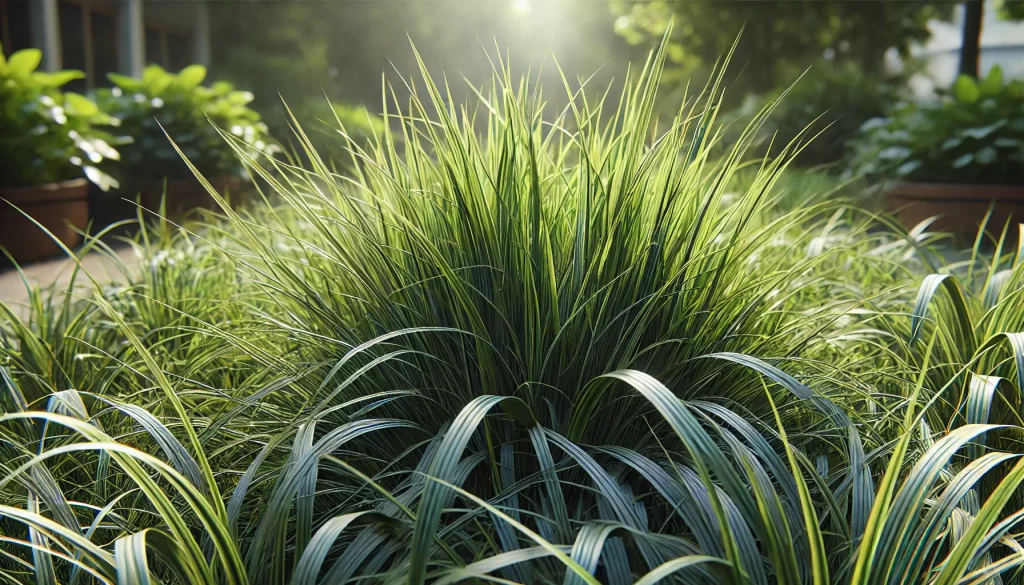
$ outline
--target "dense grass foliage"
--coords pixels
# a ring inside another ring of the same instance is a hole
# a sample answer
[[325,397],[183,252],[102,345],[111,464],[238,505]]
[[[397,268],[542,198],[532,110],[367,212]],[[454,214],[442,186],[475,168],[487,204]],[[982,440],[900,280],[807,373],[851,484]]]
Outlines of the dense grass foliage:
[[[652,115],[664,54],[658,52],[615,102],[565,82],[571,106],[552,113],[527,82],[515,83],[499,61],[493,85],[466,106],[449,102],[446,87],[423,74],[408,104],[388,104],[388,126],[368,140],[351,141],[347,175],[336,175],[296,129],[308,166],[240,157],[260,180],[262,201],[182,228],[152,219],[133,243],[140,259],[119,285],[34,293],[27,314],[0,304],[0,576],[10,583],[499,583],[972,584],[1021,582],[1019,420],[1024,357],[1024,258],[1006,242],[950,267],[936,260],[934,235],[890,229],[887,221],[802,192],[812,182],[786,180],[787,147],[777,157],[749,160],[744,155],[770,105],[735,144],[723,144],[716,122],[721,91],[714,83],[687,101],[673,120],[659,124]],[[804,202],[779,212],[780,200]]]

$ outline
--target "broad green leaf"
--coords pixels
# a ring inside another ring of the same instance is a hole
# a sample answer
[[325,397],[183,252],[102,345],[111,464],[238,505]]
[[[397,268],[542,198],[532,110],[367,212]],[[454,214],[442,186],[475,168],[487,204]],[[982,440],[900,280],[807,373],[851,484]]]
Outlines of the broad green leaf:
[[[231,91],[226,97],[228,103],[235,106],[242,106],[248,104],[254,99],[254,95],[250,92],[246,91]],[[242,109],[237,112],[241,113]]]
[[100,112],[96,104],[84,96],[71,92],[64,93],[65,102],[64,106],[66,110],[74,115],[89,117],[94,116]]
[[82,79],[86,76],[83,72],[75,70],[65,70],[53,73],[36,71],[32,74],[33,81],[45,87],[52,89],[57,89],[69,82],[78,79]]
[[82,168],[87,178],[105,192],[110,190],[119,188],[120,183],[110,175],[91,165],[85,165]]
[[901,160],[912,154],[911,149],[900,146],[893,146],[884,149],[878,153],[878,158],[885,160]]
[[27,79],[36,69],[41,61],[42,53],[39,49],[31,48],[18,50],[7,58],[6,71],[11,77]]
[[125,94],[133,94],[141,91],[144,86],[143,82],[138,79],[114,73],[108,73],[107,76],[114,85],[121,89]]
[[967,137],[979,140],[983,140],[989,137],[994,132],[1007,124],[1006,120],[1004,119],[982,127],[966,128],[960,132],[961,136]]
[[189,90],[201,84],[206,77],[207,71],[203,65],[198,64],[194,64],[186,67],[178,73],[174,82],[175,86],[184,89]]
[[981,94],[977,82],[971,77],[964,75],[960,75],[953,84],[952,93],[957,100],[964,103],[972,104],[977,102]]
[[999,95],[1002,89],[1003,83],[1003,73],[1001,67],[997,64],[992,67],[989,72],[980,83],[978,87],[981,96],[988,97]]
[[996,149],[991,146],[986,146],[986,147],[974,153],[974,160],[980,164],[987,165],[996,161],[999,157]]
[[144,84],[149,87],[154,89],[154,93],[160,93],[160,91],[155,90],[162,84],[169,81],[169,75],[163,67],[157,64],[153,63],[148,65],[143,69],[143,73],[141,79]]
[[956,159],[951,163],[954,168],[962,168],[966,167],[971,164],[974,160],[974,154],[970,153],[961,156]]
[[902,177],[905,177],[910,175],[922,167],[922,162],[918,160],[911,160],[900,165],[896,170],[896,174]]

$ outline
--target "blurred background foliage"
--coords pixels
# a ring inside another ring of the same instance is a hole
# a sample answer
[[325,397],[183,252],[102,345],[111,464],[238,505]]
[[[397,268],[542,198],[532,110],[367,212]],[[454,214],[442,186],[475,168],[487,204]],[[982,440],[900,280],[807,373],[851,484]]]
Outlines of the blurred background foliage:
[[[258,152],[274,153],[273,144],[267,144],[266,127],[260,120],[260,115],[247,105],[255,98],[251,92],[236,90],[229,82],[221,81],[205,87],[206,69],[200,65],[192,65],[177,73],[168,72],[158,65],[148,65],[140,79],[110,74],[114,88],[98,90],[97,97],[101,108],[121,121],[122,132],[133,137],[137,147],[126,151],[120,171],[128,176],[177,178],[190,175],[191,171],[182,159],[182,155],[203,172],[211,175],[236,174],[242,170],[236,155],[226,144],[218,129],[230,132],[247,145],[249,156],[255,156]],[[167,136],[175,140],[172,145]]]
[[1001,18],[1015,20],[1024,19],[1024,0],[996,0],[996,4],[997,12]]
[[894,47],[901,55],[907,55],[911,43],[929,38],[928,21],[950,17],[955,4],[947,2],[905,1],[896,2],[822,1],[815,0],[742,2],[725,1],[693,2],[611,0],[611,8],[617,16],[614,29],[632,43],[648,43],[661,37],[672,18],[676,20],[669,57],[675,68],[675,79],[684,80],[710,66],[733,45],[740,27],[745,29],[736,48],[737,61],[743,64],[743,72],[731,85],[756,93],[771,91],[780,85],[788,84],[815,60],[823,56],[838,63],[851,61],[868,71],[879,70],[887,51]]
[[[206,3],[210,35],[207,86],[238,88],[232,95],[252,96],[245,106],[246,125],[266,124],[267,143],[277,142],[289,153],[304,157],[292,133],[293,119],[299,121],[313,146],[325,160],[344,165],[350,156],[340,132],[360,143],[383,128],[383,101],[391,112],[406,103],[418,84],[414,76],[420,57],[432,74],[444,80],[445,103],[461,103],[486,90],[494,67],[507,68],[512,79],[528,74],[549,119],[567,104],[567,94],[582,89],[591,101],[621,92],[626,77],[675,23],[667,39],[667,63],[658,98],[657,120],[667,120],[702,91],[717,63],[727,56],[731,62],[721,82],[729,88],[716,115],[728,123],[724,142],[732,141],[728,128],[745,129],[765,107],[774,109],[759,128],[754,150],[759,156],[794,141],[814,140],[794,161],[797,166],[850,170],[854,144],[867,120],[897,116],[897,110],[951,85],[952,77],[920,84],[942,51],[943,69],[953,73],[959,45],[959,72],[978,78],[982,27],[990,34],[993,20],[1024,18],[1024,0],[973,0],[963,3],[940,0],[691,0],[239,0]],[[132,109],[148,126],[149,138],[138,136],[147,156],[158,150],[179,175],[185,171],[153,123],[151,100],[136,105],[127,94],[122,100],[101,99],[101,106],[121,105],[118,116]],[[205,159],[223,158],[217,169],[234,156],[214,133],[168,128],[179,140],[203,136]],[[188,111],[176,116],[203,127],[209,109],[199,106],[192,91]],[[183,65],[166,63],[168,80]],[[1006,70],[1008,80],[1022,71],[1016,65]],[[190,158],[199,156],[196,148],[182,144]],[[215,120],[225,130],[238,125]],[[984,23],[970,20],[984,11]],[[1020,55],[1024,44],[1011,45]],[[110,98],[102,89],[95,97]]]
[[866,69],[858,62],[851,60],[830,65],[817,64],[798,77],[789,85],[783,85],[759,94],[749,94],[745,102],[727,114],[731,129],[745,128],[761,109],[775,102],[774,110],[761,129],[754,151],[762,156],[771,149],[774,153],[794,140],[809,146],[797,154],[794,162],[799,166],[837,168],[848,153],[848,143],[857,136],[865,120],[884,116],[892,105],[909,97],[906,72],[880,74]]
[[949,91],[938,99],[900,104],[886,117],[868,119],[852,146],[851,165],[867,176],[893,175],[902,180],[919,180],[928,179],[951,183],[960,182],[1000,184],[1012,184],[1024,175],[1024,81],[1005,82],[1001,68],[993,67],[983,78],[977,81],[962,75]]
[[[593,90],[603,92],[627,63],[644,58],[650,47],[631,44],[613,31],[614,16],[604,1],[433,2],[428,0],[351,2],[255,1],[211,3],[212,75],[251,89],[256,96],[253,107],[260,109],[272,131],[287,127],[288,115],[280,105],[282,98],[300,121],[314,125],[330,110],[323,105],[325,96],[334,104],[362,104],[379,113],[383,95],[381,73],[386,71],[401,102],[408,97],[408,87],[401,81],[416,71],[416,57],[409,44],[413,43],[433,72],[447,74],[454,102],[467,98],[470,91],[462,77],[477,86],[491,81],[491,59],[508,58],[516,76],[531,69],[551,98],[565,102],[559,65],[574,82],[576,72],[594,73]],[[238,35],[242,30],[261,31],[260,35]],[[557,67],[552,54],[559,58]]]
[[[553,110],[565,105],[564,82],[576,89],[586,76],[585,91],[596,96],[622,88],[614,74],[643,58],[674,20],[659,112],[671,116],[687,96],[700,89],[719,59],[733,49],[723,113],[741,128],[764,106],[786,94],[761,134],[760,147],[784,144],[798,136],[817,136],[815,143],[798,157],[797,165],[839,167],[864,121],[887,115],[891,108],[909,98],[908,78],[921,69],[909,55],[912,44],[925,42],[932,33],[928,23],[954,18],[958,4],[942,1],[863,2],[855,0],[770,0],[751,2],[720,0],[694,2],[610,0],[489,0],[474,2],[439,2],[427,0],[347,2],[335,1],[249,0],[210,3],[213,35],[211,75],[251,90],[256,97],[253,104],[278,140],[289,141],[289,110],[304,126],[314,145],[331,160],[344,156],[344,141],[338,140],[336,111],[349,134],[357,139],[371,135],[384,97],[404,103],[415,83],[404,77],[417,68],[413,43],[434,74],[446,73],[452,101],[459,102],[488,82],[493,60],[508,60],[512,74],[531,73]],[[1000,17],[1019,18],[1024,12],[1021,0],[992,0]],[[397,95],[384,96],[381,70],[392,84]]]

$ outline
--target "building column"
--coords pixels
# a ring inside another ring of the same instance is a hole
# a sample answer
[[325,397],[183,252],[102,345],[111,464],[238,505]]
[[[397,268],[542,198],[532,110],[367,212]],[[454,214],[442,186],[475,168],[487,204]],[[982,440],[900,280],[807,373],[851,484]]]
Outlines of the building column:
[[210,36],[209,7],[205,0],[200,0],[195,3],[195,14],[193,34],[193,62],[209,67],[211,59]]
[[61,69],[62,62],[58,6],[57,0],[34,0],[30,5],[31,33],[32,46],[39,48],[42,52],[42,68],[47,71],[57,71]]
[[142,0],[120,0],[117,5],[118,35],[118,67],[120,73],[135,77],[141,76],[145,63],[145,44]]

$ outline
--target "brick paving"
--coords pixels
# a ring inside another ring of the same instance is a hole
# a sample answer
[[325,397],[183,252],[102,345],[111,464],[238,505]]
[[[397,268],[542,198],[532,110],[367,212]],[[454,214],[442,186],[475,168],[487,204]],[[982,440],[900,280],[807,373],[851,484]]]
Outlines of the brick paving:
[[[64,287],[69,283],[74,264],[71,259],[64,257],[30,264],[22,267],[25,278],[32,284],[45,287],[54,284]],[[21,312],[28,298],[28,293],[21,276],[11,265],[2,265],[0,269],[0,300]],[[121,268],[116,261],[107,254],[94,252],[85,256],[82,262],[85,270],[102,283],[124,280]],[[131,247],[125,246],[115,250],[117,259],[126,266],[133,267],[138,261]],[[76,279],[76,285],[80,288],[91,286],[88,278],[80,273]]]

